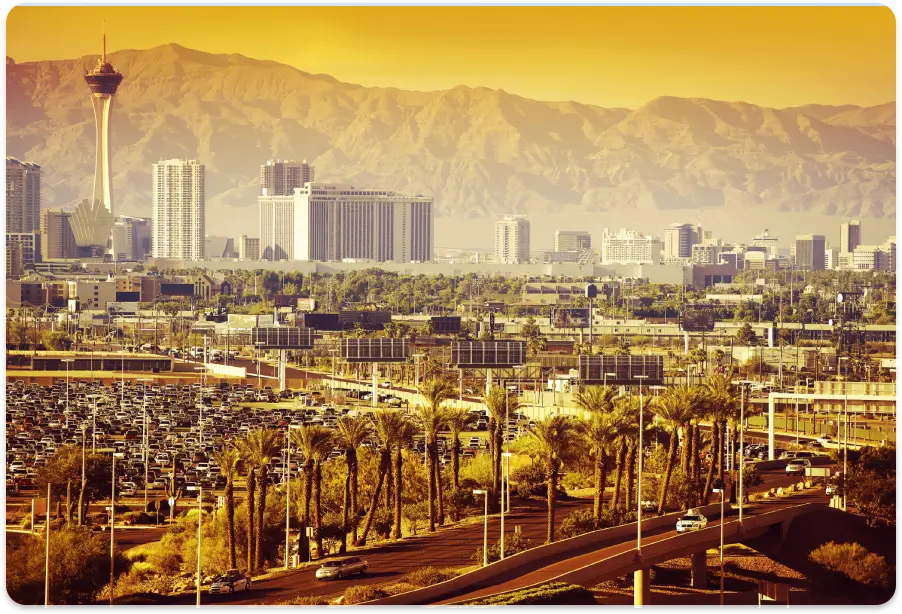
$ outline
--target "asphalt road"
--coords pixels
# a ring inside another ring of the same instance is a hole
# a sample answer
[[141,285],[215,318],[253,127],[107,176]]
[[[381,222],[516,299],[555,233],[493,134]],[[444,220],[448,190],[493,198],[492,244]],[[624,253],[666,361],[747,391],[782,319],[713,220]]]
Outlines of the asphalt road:
[[[116,539],[117,549],[122,550],[127,550],[137,546],[157,541],[161,539],[166,530],[165,527],[155,528],[126,528],[117,526],[116,531]],[[20,545],[26,538],[28,534],[8,531],[6,533],[7,548]],[[100,533],[101,536],[108,536],[108,533]],[[105,541],[109,542],[108,537]]]

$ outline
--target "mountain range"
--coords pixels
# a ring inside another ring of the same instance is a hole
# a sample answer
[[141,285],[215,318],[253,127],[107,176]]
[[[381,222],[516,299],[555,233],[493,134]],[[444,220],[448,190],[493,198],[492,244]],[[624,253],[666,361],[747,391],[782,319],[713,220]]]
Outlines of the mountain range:
[[[234,55],[216,55],[170,44],[146,50],[121,50],[107,58],[125,77],[114,104],[112,126],[114,200],[119,214],[151,215],[151,164],[161,159],[191,158],[207,165],[208,233],[256,235],[260,164],[270,158],[306,160],[315,165],[317,179],[434,196],[441,220],[480,220],[506,213],[549,214],[566,211],[639,214],[692,219],[700,209],[791,212],[813,216],[895,218],[895,101],[874,107],[809,105],[779,109],[741,102],[659,97],[637,109],[609,108],[580,103],[530,100],[501,90],[461,86],[446,90],[425,92],[356,85],[275,62]],[[94,119],[83,73],[97,62],[97,55],[77,59],[18,63],[7,57],[7,154],[42,165],[44,206],[67,206],[91,194],[94,159]]]

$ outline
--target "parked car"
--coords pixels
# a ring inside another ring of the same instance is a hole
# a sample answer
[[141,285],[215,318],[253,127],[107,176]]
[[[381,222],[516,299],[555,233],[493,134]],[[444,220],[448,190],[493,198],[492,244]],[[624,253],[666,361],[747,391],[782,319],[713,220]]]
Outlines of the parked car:
[[795,459],[786,465],[785,471],[787,475],[804,475],[806,472],[806,468],[812,467],[810,459]]
[[833,438],[828,435],[823,435],[816,438],[816,442],[823,446],[834,443]]
[[336,579],[340,580],[354,574],[365,575],[368,567],[366,561],[359,557],[349,557],[326,562],[317,570],[315,576],[317,580],[332,579]]
[[251,587],[251,580],[243,574],[237,569],[232,569],[222,574],[214,577],[209,590],[209,594],[213,595],[218,594],[230,594],[239,591],[248,591]]
[[707,524],[707,518],[696,509],[689,509],[686,514],[679,518],[676,524],[676,529],[679,534],[687,531],[694,531],[706,528]]

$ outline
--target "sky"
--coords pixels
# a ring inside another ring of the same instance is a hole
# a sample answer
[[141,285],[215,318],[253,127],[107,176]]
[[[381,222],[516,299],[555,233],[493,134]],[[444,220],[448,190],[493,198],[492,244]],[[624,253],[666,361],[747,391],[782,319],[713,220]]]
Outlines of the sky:
[[7,55],[18,62],[72,58],[99,53],[102,21],[106,22],[108,53],[120,49],[144,49],[172,42],[211,53],[235,53],[284,63],[308,72],[327,74],[346,82],[414,90],[448,89],[457,85],[485,86],[540,100],[570,100],[607,107],[636,108],[658,96],[700,97],[782,107],[814,103],[873,105],[895,100],[895,17],[887,7],[764,7],[235,7],[46,7],[14,7],[7,17]]

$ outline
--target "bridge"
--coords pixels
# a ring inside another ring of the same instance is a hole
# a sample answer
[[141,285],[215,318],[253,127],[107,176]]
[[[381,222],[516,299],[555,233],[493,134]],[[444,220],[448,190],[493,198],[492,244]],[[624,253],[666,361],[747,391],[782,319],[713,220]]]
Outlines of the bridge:
[[[634,601],[636,605],[648,605],[650,601],[649,571],[652,566],[675,558],[692,557],[692,586],[706,586],[706,551],[720,545],[720,502],[699,509],[709,520],[708,528],[690,533],[677,534],[674,527],[682,512],[674,513],[643,520],[641,549],[636,546],[637,530],[636,523],[595,531],[521,552],[474,571],[435,585],[369,602],[374,605],[460,604],[510,591],[532,587],[550,582],[566,582],[591,587],[603,581],[634,573]],[[822,490],[809,494],[797,495],[745,508],[742,521],[735,517],[730,508],[726,508],[723,529],[724,544],[750,541],[768,535],[785,538],[792,520],[826,505]]]

